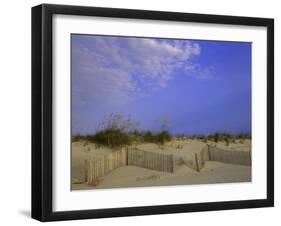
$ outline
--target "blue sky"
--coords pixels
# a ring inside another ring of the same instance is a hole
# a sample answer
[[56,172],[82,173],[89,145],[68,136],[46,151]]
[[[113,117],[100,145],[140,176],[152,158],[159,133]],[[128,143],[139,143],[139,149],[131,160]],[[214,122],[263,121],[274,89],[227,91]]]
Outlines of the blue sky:
[[251,133],[251,43],[211,41],[144,38],[80,35],[73,34],[71,43],[72,47],[72,132],[83,134],[95,133],[102,120],[112,113],[121,114],[139,122],[142,130],[159,130],[159,120],[167,120],[169,130],[174,134],[206,134],[215,132],[244,133]]

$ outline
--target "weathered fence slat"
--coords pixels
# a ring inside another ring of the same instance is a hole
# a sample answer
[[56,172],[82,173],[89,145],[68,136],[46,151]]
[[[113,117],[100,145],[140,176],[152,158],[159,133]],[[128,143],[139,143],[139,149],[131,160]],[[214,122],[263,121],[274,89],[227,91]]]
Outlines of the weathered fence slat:
[[127,150],[128,160],[128,165],[132,165],[146,168],[159,171],[169,172],[173,172],[172,165],[173,159],[172,155],[168,155],[164,153],[157,153],[149,151],[140,150],[134,149],[129,149]]
[[[88,159],[84,161],[84,170],[85,172],[84,177],[85,181],[89,184],[95,184],[97,179],[105,175],[111,171],[119,167],[127,165],[132,165],[146,168],[154,170],[172,173],[175,172],[177,165],[175,158],[173,154],[159,153],[148,151],[140,150],[131,148],[129,149],[124,149],[116,151],[104,156],[92,159]],[[223,150],[212,146],[206,145],[201,151],[194,154],[194,160],[190,160],[186,163],[190,167],[199,172],[204,166],[206,161],[217,161],[234,164],[245,165],[251,165],[251,152],[243,151],[239,151]]]
[[122,149],[122,150],[111,153],[97,158],[85,160],[84,165],[85,172],[85,176],[84,177],[86,182],[90,185],[94,184],[97,179],[105,175],[109,172],[119,167],[126,165],[127,153],[126,155],[127,150]]
[[228,150],[223,150],[216,147],[209,146],[209,150],[210,160],[215,161],[219,161],[232,164],[246,165],[250,166],[251,164],[251,152],[249,151],[240,151],[234,150],[236,151]]

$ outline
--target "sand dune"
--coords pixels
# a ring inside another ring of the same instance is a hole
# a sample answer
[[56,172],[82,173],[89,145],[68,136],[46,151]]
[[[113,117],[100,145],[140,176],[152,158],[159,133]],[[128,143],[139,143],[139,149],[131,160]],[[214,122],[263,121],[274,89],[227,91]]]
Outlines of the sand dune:
[[[217,183],[243,182],[247,182],[251,181],[251,168],[248,166],[244,166],[228,164],[217,162],[210,161],[206,163],[206,167],[200,172],[195,171],[186,166],[182,166],[178,171],[172,174],[168,173],[151,170],[133,166],[127,166],[121,167],[111,172],[102,178],[100,180],[97,186],[94,187],[95,188],[110,188],[133,187],[153,186],[174,185],[208,184]],[[86,184],[73,184],[73,190],[88,189],[92,189],[94,188]]]
[[[98,180],[96,186],[90,186],[84,183],[84,163],[85,159],[93,158],[111,153],[114,150],[104,147],[97,147],[95,144],[84,141],[72,143],[72,190],[87,189],[129,187],[156,186],[170,185],[222,183],[239,182],[247,182],[251,181],[251,167],[247,166],[235,165],[212,161],[207,161],[203,169],[199,173],[183,164],[176,172],[172,173],[161,172],[134,166],[123,166],[112,171]],[[207,144],[198,140],[174,140],[164,145],[159,145],[151,143],[141,143],[132,145],[136,148],[143,150],[148,150],[153,152],[170,153],[177,157],[185,159],[193,158],[194,154],[200,151]],[[221,142],[216,144],[216,146],[227,150],[251,151],[251,142],[247,140],[242,143],[238,142],[227,145]]]

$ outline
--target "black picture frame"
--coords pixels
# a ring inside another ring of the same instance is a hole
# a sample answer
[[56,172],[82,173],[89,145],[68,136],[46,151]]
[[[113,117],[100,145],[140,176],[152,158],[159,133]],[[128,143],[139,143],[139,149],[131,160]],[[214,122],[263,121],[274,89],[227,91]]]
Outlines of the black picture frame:
[[[126,9],[73,6],[43,4],[32,8],[32,218],[42,221],[73,220],[77,219],[100,218],[129,216],[203,211],[236,209],[265,207],[269,207],[274,206],[274,19],[260,18],[197,14]],[[102,209],[88,210],[79,210],[56,212],[52,210],[52,143],[52,113],[53,107],[52,80],[52,19],[54,14],[92,16],[103,17],[137,19],[190,22],[235,25],[260,26],[267,28],[267,199],[215,202],[188,204],[174,204],[168,205]]]

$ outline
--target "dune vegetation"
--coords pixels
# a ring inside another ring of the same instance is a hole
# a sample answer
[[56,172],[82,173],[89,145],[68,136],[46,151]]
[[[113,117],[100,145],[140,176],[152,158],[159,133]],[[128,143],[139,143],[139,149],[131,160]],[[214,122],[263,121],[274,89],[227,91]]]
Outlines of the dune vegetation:
[[81,141],[85,141],[92,142],[98,145],[113,148],[113,149],[131,145],[136,142],[155,143],[160,145],[164,145],[165,143],[175,139],[182,140],[180,139],[190,140],[194,139],[199,140],[206,143],[209,141],[217,143],[220,142],[225,142],[226,145],[237,142],[237,141],[242,142],[247,139],[251,139],[251,136],[248,134],[239,134],[235,135],[227,133],[218,132],[206,135],[199,134],[195,135],[173,135],[168,131],[166,122],[162,122],[161,128],[159,131],[141,130],[139,127],[140,123],[132,120],[130,117],[125,117],[119,114],[111,114],[101,123],[100,127],[95,134],[90,134],[84,135],[76,134],[72,136],[72,142]]

